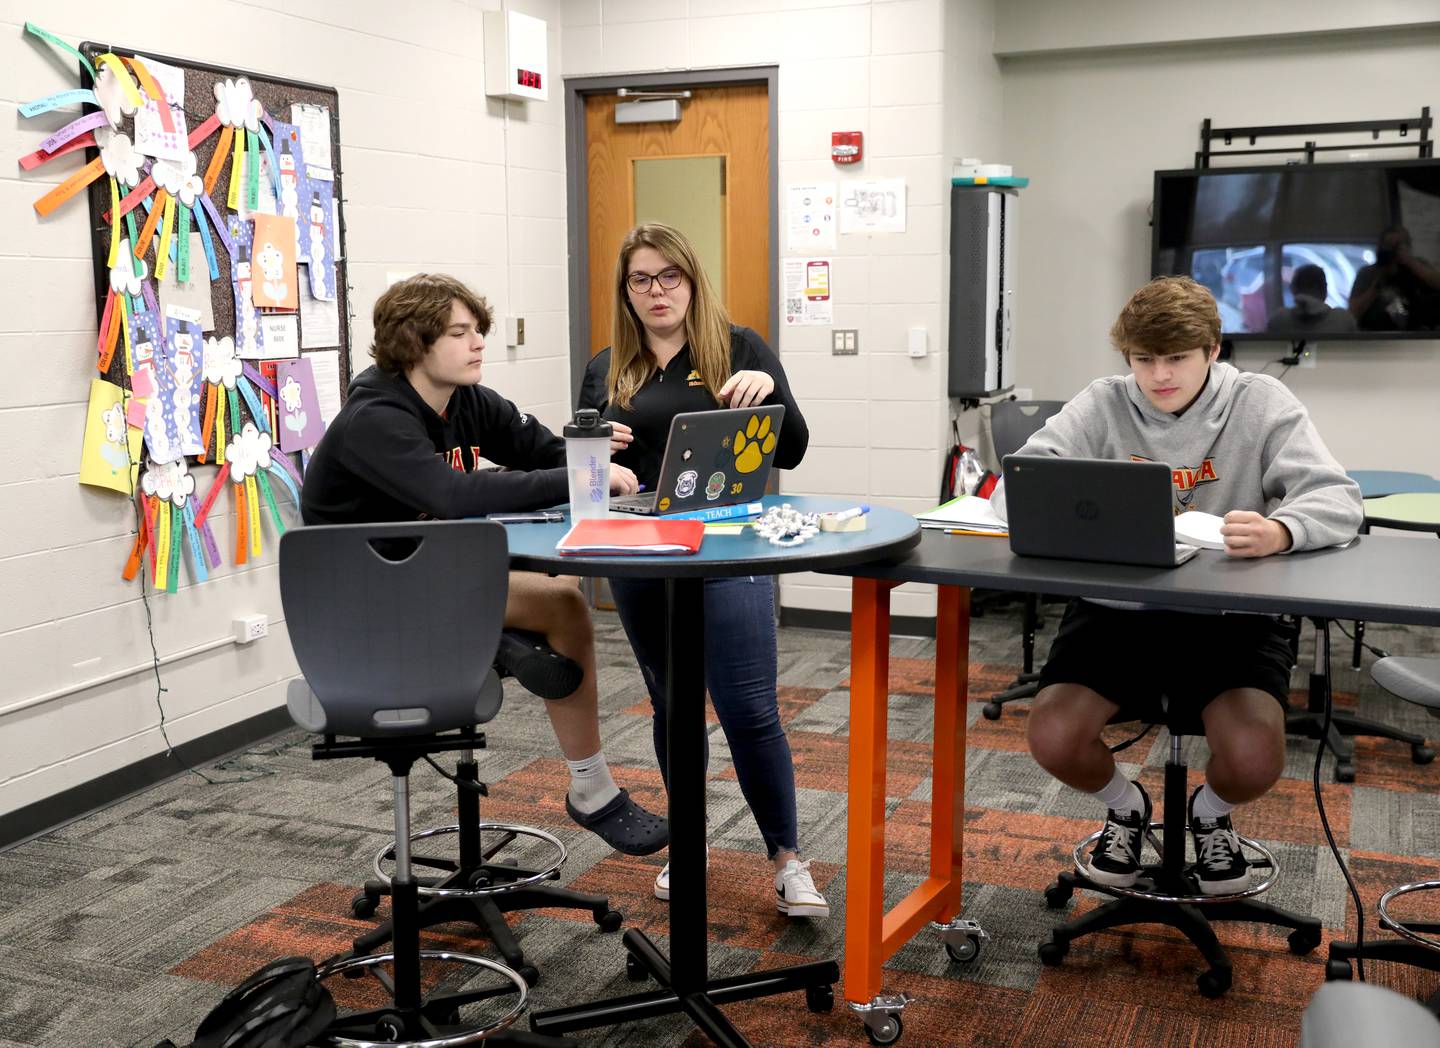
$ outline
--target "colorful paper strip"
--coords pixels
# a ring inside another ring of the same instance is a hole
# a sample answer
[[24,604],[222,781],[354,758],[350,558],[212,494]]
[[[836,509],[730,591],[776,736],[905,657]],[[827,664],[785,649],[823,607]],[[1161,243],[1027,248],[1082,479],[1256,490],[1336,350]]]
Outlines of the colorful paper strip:
[[99,106],[99,101],[93,90],[86,88],[79,88],[62,91],[21,105],[17,108],[21,116],[28,118],[42,114],[67,105],[85,103]]

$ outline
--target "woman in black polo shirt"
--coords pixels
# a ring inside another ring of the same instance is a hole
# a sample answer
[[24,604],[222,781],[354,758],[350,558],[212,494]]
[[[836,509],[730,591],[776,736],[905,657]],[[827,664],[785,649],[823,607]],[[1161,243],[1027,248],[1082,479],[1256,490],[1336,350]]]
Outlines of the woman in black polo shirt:
[[[629,232],[622,243],[614,280],[616,295],[612,345],[589,361],[578,406],[599,408],[615,426],[614,461],[631,469],[648,489],[654,490],[672,419],[677,413],[766,404],[785,405],[774,462],[779,469],[798,466],[808,445],[808,431],[777,356],[754,330],[732,325],[686,236],[662,224],[645,224]],[[791,916],[828,917],[829,907],[799,857],[793,760],[778,712],[773,578],[756,576],[705,580],[706,686],[730,746],[739,784],[760,829],[776,871],[774,882],[779,910]],[[621,619],[647,683],[654,710],[654,742],[662,774],[667,772],[664,661],[665,604],[662,580],[612,579],[610,584]],[[656,896],[669,899],[669,865],[655,879]]]

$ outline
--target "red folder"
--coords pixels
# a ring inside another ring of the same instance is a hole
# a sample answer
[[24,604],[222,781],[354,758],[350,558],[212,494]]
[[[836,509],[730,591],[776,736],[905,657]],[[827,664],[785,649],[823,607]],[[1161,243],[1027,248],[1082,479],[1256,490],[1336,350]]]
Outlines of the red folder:
[[557,544],[556,548],[561,554],[582,555],[685,555],[698,552],[704,536],[704,523],[699,520],[670,520],[658,518],[632,519],[588,519],[577,522]]

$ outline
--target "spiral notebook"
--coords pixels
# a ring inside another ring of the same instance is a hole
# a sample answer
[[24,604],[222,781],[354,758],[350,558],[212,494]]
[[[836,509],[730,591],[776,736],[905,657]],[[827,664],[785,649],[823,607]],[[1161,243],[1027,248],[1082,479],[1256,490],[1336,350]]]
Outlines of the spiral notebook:
[[585,519],[576,523],[556,545],[557,551],[563,555],[635,555],[642,556],[665,555],[686,555],[698,552],[705,533],[704,521],[697,520],[669,520],[661,518],[609,519]]

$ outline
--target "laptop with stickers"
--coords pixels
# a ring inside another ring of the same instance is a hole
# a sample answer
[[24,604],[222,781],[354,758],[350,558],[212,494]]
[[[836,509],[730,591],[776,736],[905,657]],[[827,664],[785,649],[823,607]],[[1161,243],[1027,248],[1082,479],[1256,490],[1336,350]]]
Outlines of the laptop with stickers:
[[673,417],[655,491],[611,498],[611,510],[644,515],[661,515],[726,506],[759,499],[763,495],[772,465],[785,407],[778,405],[684,413]]
[[1172,469],[1164,463],[1014,455],[1004,458],[1005,495],[1011,550],[1018,555],[1049,557],[1162,567],[1178,566],[1193,557],[1199,548],[1176,541]]

